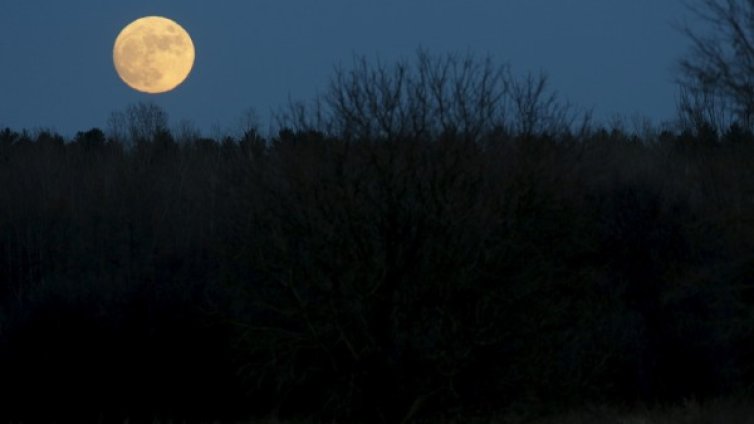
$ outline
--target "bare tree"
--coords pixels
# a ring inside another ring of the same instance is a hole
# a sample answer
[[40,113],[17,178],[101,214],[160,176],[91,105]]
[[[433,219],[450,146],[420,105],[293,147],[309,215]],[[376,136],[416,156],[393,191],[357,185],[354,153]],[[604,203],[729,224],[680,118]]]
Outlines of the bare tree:
[[693,121],[700,118],[719,119],[729,107],[733,118],[745,127],[751,128],[754,116],[754,0],[697,0],[693,3],[687,3],[687,7],[695,17],[710,28],[710,33],[705,33],[687,23],[681,27],[681,31],[691,40],[692,48],[688,55],[680,60],[681,76],[678,81],[684,91],[679,109],[680,115]]
[[[522,79],[517,79],[509,73],[505,78],[512,109],[512,120],[511,125],[515,133],[527,136],[543,133],[556,134],[568,131],[578,120],[579,114],[575,112],[571,104],[561,100],[556,92],[549,90],[547,74],[541,73],[537,74],[529,73]],[[591,113],[586,112],[581,119],[579,133],[589,126]]]
[[701,87],[684,84],[680,86],[681,90],[677,103],[677,108],[679,120],[678,124],[681,129],[689,129],[693,131],[700,131],[704,128],[709,128],[717,130],[723,130],[729,127],[736,119],[732,110],[730,102],[718,92]]
[[[441,135],[451,135],[470,141],[479,140],[489,134],[499,132],[524,134],[557,133],[570,130],[579,116],[569,103],[561,101],[548,86],[546,74],[527,74],[523,79],[514,76],[507,65],[495,65],[490,57],[479,59],[470,54],[435,56],[424,50],[419,50],[413,63],[401,61],[389,66],[381,62],[372,63],[364,57],[357,57],[350,69],[337,68],[325,94],[310,105],[291,102],[285,112],[278,115],[278,123],[297,132],[315,131],[348,139],[432,139]],[[589,122],[587,112],[583,123]]]
[[452,132],[470,139],[475,139],[484,132],[501,123],[505,115],[504,104],[506,90],[506,66],[495,66],[489,58],[479,61],[469,55],[463,56],[450,55],[435,58],[425,51],[419,50],[415,67],[402,61],[390,67],[381,63],[371,66],[364,57],[357,58],[351,70],[337,69],[324,101],[330,111],[334,127],[342,133],[357,137],[418,138]]
[[187,119],[183,119],[178,122],[177,126],[173,129],[173,133],[176,135],[176,139],[180,144],[185,145],[192,143],[201,138],[201,132],[200,130],[193,121]]
[[108,131],[110,138],[120,142],[128,141],[132,143],[147,141],[151,141],[157,135],[168,131],[168,115],[161,107],[153,103],[140,102],[128,106],[125,111],[119,111],[113,112],[108,120]]

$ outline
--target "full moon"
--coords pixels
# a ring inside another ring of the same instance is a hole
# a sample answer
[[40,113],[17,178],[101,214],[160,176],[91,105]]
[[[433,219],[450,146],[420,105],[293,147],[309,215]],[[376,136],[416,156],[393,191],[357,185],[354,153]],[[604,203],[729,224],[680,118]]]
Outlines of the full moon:
[[119,76],[127,85],[140,92],[155,94],[171,91],[183,82],[190,73],[194,63],[195,55],[194,45],[187,31],[174,21],[163,17],[149,16],[135,20],[124,28],[116,38],[113,50],[113,59],[115,68]]

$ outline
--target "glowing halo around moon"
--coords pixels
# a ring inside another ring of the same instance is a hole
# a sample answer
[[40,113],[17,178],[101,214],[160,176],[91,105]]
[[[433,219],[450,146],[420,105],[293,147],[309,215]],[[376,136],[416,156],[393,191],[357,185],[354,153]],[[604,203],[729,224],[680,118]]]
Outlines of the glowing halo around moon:
[[187,31],[177,23],[167,18],[155,16],[149,16],[135,20],[124,28],[116,38],[113,49],[113,60],[116,71],[122,80],[129,86],[138,91],[153,94],[165,93],[174,89],[184,81],[192,70],[195,58],[195,50],[194,45]]

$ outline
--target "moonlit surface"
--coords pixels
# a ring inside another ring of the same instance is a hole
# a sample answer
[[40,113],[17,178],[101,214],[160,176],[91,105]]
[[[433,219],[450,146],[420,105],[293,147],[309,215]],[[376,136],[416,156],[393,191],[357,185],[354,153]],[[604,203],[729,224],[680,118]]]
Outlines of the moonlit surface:
[[151,16],[138,19],[127,26],[122,30],[116,39],[113,51],[113,60],[117,73],[125,83],[134,89],[142,92],[154,94],[167,92],[172,90],[182,83],[187,77],[192,69],[195,57],[195,51],[193,43],[188,33],[178,23],[163,17]]

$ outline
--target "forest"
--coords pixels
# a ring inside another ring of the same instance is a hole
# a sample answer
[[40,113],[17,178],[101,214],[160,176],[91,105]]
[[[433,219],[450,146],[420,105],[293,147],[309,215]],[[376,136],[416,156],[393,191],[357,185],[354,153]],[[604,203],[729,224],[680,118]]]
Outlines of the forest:
[[313,102],[291,104],[270,136],[250,127],[241,135],[209,138],[192,131],[170,130],[166,111],[145,102],[114,113],[106,130],[94,128],[67,139],[51,131],[0,130],[0,400],[3,419],[41,421],[67,418],[100,422],[170,420],[205,422],[271,417],[318,422],[406,423],[511,410],[540,414],[593,405],[666,405],[752,394],[754,375],[754,134],[740,121],[714,126],[687,96],[685,120],[666,128],[597,125],[550,89],[544,75],[513,76],[507,67],[464,56],[419,53],[415,62],[374,66],[364,60],[336,73],[327,94]]

